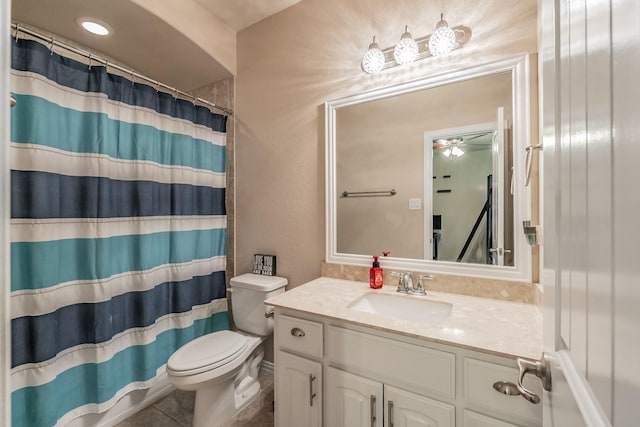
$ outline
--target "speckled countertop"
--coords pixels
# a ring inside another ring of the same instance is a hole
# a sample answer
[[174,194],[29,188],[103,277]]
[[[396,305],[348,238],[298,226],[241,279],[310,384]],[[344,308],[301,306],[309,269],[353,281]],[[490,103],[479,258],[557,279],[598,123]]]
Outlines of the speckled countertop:
[[349,304],[367,292],[376,292],[397,295],[396,286],[385,285],[382,289],[374,290],[366,283],[322,277],[268,299],[265,303],[270,305],[312,314],[406,336],[507,357],[519,356],[538,360],[542,352],[542,316],[537,306],[528,304],[429,291],[427,296],[405,296],[409,298],[423,298],[451,303],[452,309],[450,316],[439,324],[429,324],[368,313],[348,308]]

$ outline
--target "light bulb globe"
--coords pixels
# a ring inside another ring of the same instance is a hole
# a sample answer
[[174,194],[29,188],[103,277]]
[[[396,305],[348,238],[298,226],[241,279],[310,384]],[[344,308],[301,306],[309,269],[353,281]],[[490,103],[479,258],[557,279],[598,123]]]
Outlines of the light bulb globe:
[[372,43],[367,51],[363,57],[361,65],[364,71],[369,74],[374,74],[379,72],[383,69],[385,62],[385,57],[383,52],[378,48],[377,44]]
[[414,62],[417,57],[419,48],[416,42],[405,26],[405,32],[402,34],[401,39],[396,45],[394,49],[394,58],[397,64],[403,65],[409,63]]
[[428,46],[430,52],[432,56],[442,56],[447,54],[455,48],[456,40],[455,32],[450,28],[446,24],[442,26],[438,26],[429,39]]

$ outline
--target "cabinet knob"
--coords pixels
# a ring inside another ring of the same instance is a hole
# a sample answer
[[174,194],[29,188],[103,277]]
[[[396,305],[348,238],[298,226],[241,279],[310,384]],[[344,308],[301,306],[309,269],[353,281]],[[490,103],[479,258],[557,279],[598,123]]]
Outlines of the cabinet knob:
[[295,327],[291,329],[291,335],[295,337],[303,337],[305,336],[305,332],[301,329],[297,327]]
[[505,381],[498,381],[493,384],[493,388],[498,392],[506,395],[513,396],[522,395],[517,385],[511,382]]

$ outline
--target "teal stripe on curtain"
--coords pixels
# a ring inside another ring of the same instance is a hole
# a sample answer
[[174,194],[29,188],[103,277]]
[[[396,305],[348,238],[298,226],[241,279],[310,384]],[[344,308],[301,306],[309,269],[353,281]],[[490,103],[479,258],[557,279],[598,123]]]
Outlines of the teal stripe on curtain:
[[[63,107],[37,96],[14,94],[17,102],[12,111],[11,132],[11,141],[19,143],[37,144],[75,153],[87,153],[107,155],[115,159],[152,161],[160,164],[190,167],[223,173],[226,169],[226,147],[186,135],[158,130],[151,126],[110,119],[105,113],[78,111]],[[21,119],[21,115],[38,117],[37,121]],[[51,131],[58,128],[58,132]]]
[[72,239],[38,242],[11,242],[11,277],[12,291],[45,288],[69,281],[103,279],[123,272],[148,270],[158,266],[173,263],[178,263],[224,255],[226,250],[226,229],[213,229],[209,230],[195,230],[179,232],[165,232],[142,235],[130,235],[96,239]]
[[[155,377],[157,371],[166,361],[175,349],[202,335],[229,328],[227,312],[223,312],[195,322],[192,326],[181,329],[173,329],[159,334],[155,341],[148,344],[129,347],[118,353],[111,360],[101,363],[85,363],[69,369],[59,375],[51,382],[35,387],[26,387],[14,392],[12,396],[12,426],[35,426],[54,425],[57,420],[69,411],[87,404],[95,403],[100,404],[112,399],[119,390],[134,381],[147,381]],[[64,396],[64,399],[51,399],[50,396]]]

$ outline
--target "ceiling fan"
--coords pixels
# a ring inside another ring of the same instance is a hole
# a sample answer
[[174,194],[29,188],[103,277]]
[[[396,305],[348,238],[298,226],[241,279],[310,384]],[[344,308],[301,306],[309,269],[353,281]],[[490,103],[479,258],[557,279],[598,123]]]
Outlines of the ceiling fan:
[[458,157],[463,155],[465,147],[471,146],[481,148],[492,145],[491,144],[496,131],[487,131],[478,133],[448,137],[435,138],[433,141],[433,151],[444,150],[442,153],[445,157]]

